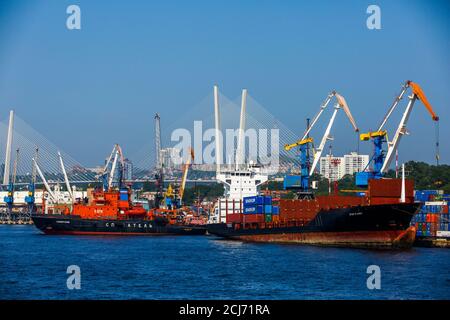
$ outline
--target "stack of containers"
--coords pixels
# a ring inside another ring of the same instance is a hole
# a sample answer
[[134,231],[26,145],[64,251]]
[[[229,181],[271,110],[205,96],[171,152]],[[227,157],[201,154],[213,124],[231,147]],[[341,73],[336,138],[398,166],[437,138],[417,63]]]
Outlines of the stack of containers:
[[418,237],[450,237],[449,220],[449,205],[448,201],[428,201],[440,198],[445,199],[445,195],[440,195],[438,191],[434,190],[427,190],[423,191],[416,191],[415,196],[416,196],[416,200],[424,203],[422,206],[420,211],[415,215],[411,221],[411,224],[416,226]]
[[[268,196],[253,196],[249,197],[243,197],[243,210],[245,222],[269,222],[278,221],[279,207],[272,205],[272,197]],[[276,216],[276,218],[273,217]]]
[[437,196],[441,194],[442,194],[440,190],[416,190],[415,193],[415,200],[421,202],[434,201],[436,197]]

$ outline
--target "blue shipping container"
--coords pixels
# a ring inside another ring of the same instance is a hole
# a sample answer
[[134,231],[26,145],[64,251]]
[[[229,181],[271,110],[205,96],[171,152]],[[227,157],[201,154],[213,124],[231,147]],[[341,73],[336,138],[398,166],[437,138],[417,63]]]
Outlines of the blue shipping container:
[[272,205],[272,197],[270,196],[264,196],[264,204],[267,205]]
[[264,205],[264,213],[269,214],[273,213],[272,212],[272,205]]
[[273,206],[272,209],[272,214],[274,215],[278,215],[279,213],[279,206]]
[[252,206],[244,207],[244,214],[260,214],[264,213],[264,206],[260,205],[255,205],[257,206]]
[[262,196],[252,196],[250,197],[244,197],[243,199],[244,207],[246,206],[263,205],[264,203],[264,197]]

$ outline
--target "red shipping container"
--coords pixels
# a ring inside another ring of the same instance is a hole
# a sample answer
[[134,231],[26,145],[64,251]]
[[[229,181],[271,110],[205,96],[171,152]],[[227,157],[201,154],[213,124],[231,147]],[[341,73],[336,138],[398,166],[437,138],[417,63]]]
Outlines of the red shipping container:
[[244,216],[243,214],[242,221],[244,223],[261,223],[265,222],[264,219],[264,214],[245,214]]
[[227,224],[228,223],[238,223],[242,222],[242,214],[236,213],[238,214],[228,214],[226,217]]

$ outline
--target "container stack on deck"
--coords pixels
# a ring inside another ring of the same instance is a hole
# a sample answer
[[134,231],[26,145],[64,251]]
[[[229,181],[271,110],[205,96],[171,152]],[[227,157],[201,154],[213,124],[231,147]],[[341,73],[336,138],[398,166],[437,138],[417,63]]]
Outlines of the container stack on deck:
[[444,195],[435,190],[416,191],[415,200],[423,203],[420,211],[415,215],[411,221],[411,224],[415,226],[417,230],[416,237],[416,246],[433,246],[446,247],[450,246],[449,207],[449,203],[450,195]]
[[273,205],[272,201],[272,197],[268,196],[253,196],[249,197],[243,197],[243,212],[239,213],[229,214],[227,216],[227,223],[262,223],[277,222],[279,214],[279,207]]

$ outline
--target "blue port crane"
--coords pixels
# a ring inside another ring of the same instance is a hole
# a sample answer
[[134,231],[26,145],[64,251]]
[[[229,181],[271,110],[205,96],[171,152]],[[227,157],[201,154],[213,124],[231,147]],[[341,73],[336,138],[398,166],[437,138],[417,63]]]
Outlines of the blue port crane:
[[[35,190],[36,176],[37,172],[35,163],[36,162],[32,161],[32,174],[30,182],[28,185],[28,193],[26,197],[25,198],[25,202],[27,205],[27,213],[31,215],[35,208]],[[38,157],[39,149],[37,148],[36,147],[35,154],[35,158],[37,161]]]
[[[359,130],[344,97],[335,91],[331,91],[321,105],[319,111],[308,126],[301,139],[294,143],[285,145],[284,149],[288,151],[298,146],[300,152],[299,157],[301,169],[300,176],[285,176],[284,183],[284,189],[298,190],[302,193],[306,195],[310,192],[309,181],[310,176],[314,173],[327,141],[332,139],[330,133],[338,111],[343,109],[356,132],[360,131]],[[333,97],[335,97],[337,101],[334,107],[333,113],[330,119],[324,134],[318,147],[314,148],[313,142],[314,142],[313,138],[309,136],[311,131],[314,127],[329,104]],[[312,164],[311,161],[311,152],[312,154]]]
[[[421,88],[418,84],[408,80],[403,86],[399,94],[395,99],[379,126],[378,130],[360,134],[360,141],[368,141],[372,139],[374,146],[374,152],[372,157],[367,166],[373,163],[373,171],[367,172],[367,168],[362,172],[356,174],[356,185],[360,187],[367,187],[369,179],[380,179],[389,169],[399,145],[402,136],[408,133],[406,126],[413,107],[416,100],[419,99],[424,105],[432,117],[432,120],[438,123],[439,119]],[[385,126],[388,120],[409,88],[411,88],[411,95],[408,97],[409,101],[392,140],[389,140]],[[387,144],[387,151],[384,150],[384,144]]]
[[12,176],[8,185],[7,190],[7,194],[4,198],[4,201],[7,206],[9,215],[10,214],[12,214],[13,204],[14,206],[14,199],[15,185],[17,174],[17,169],[19,158],[19,149],[17,149],[16,152],[16,156],[14,162]]

